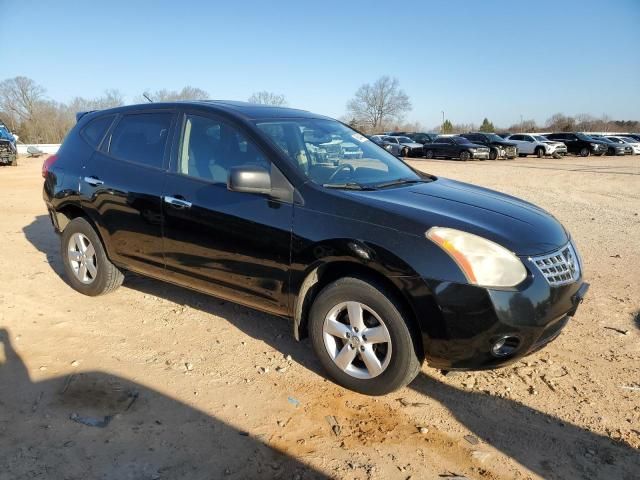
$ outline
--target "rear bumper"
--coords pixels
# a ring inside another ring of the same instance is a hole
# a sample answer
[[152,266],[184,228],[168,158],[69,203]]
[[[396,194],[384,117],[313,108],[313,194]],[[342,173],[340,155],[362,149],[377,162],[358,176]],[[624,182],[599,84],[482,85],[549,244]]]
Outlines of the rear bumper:
[[[576,282],[558,287],[551,287],[540,275],[526,279],[522,287],[517,290],[496,290],[454,283],[425,281],[428,291],[433,292],[431,299],[439,314],[435,319],[432,311],[428,318],[418,318],[422,329],[423,348],[427,362],[432,367],[450,370],[479,370],[496,368],[507,365],[542,348],[557,337],[577,310],[588,289],[588,285],[581,277]],[[506,356],[498,356],[491,349],[503,338],[517,339],[517,347]]]

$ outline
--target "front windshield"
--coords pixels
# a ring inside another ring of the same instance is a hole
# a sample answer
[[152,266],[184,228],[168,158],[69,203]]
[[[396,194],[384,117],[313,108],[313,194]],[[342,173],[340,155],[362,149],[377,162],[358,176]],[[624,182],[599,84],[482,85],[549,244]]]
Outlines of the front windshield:
[[592,141],[596,138],[594,137],[590,137],[586,135],[581,133],[577,133],[576,135],[578,139],[585,141]]
[[494,142],[500,142],[504,141],[504,139],[495,134],[487,134],[489,141]]
[[378,185],[399,181],[419,181],[420,177],[410,168],[400,160],[362,135],[339,122],[327,119],[277,119],[257,122],[257,126],[289,159],[307,178],[319,185],[374,188]]
[[605,137],[610,141],[611,141],[615,143],[625,143],[622,140],[616,137]]
[[399,142],[404,143],[413,143],[413,140],[411,138],[402,136],[404,137],[397,137],[399,141]]
[[549,141],[545,136],[543,136],[537,135],[533,138],[537,141],[542,141],[540,142]]
[[457,144],[467,144],[471,143],[467,138],[463,137],[452,137],[452,140]]

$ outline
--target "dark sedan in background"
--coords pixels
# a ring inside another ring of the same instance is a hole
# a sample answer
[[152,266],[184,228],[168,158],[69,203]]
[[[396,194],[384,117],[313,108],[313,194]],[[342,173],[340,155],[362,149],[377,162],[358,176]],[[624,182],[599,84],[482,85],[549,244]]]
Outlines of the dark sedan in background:
[[431,143],[425,146],[425,155],[427,159],[436,158],[453,158],[462,160],[479,159],[487,160],[490,153],[489,148],[482,145],[472,143],[466,138],[459,136],[442,136],[437,138]]

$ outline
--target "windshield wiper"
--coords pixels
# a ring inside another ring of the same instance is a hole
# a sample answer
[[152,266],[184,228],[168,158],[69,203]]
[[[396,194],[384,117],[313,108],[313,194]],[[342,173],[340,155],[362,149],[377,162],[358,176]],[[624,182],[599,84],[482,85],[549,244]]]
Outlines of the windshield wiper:
[[430,180],[418,179],[401,179],[403,178],[381,183],[375,185],[376,188],[383,188],[391,186],[402,185],[406,184],[419,183],[427,182]]
[[330,188],[338,189],[359,190],[373,190],[372,187],[365,186],[355,182],[348,182],[346,183],[336,183],[330,184],[332,183],[323,184],[323,187]]

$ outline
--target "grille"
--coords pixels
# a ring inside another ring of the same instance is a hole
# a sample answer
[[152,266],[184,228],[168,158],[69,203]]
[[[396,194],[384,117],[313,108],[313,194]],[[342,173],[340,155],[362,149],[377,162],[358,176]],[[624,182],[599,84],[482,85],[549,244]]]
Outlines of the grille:
[[544,256],[534,257],[530,259],[536,266],[551,286],[558,286],[568,284],[577,280],[580,276],[580,267],[577,254],[571,243],[552,253]]
[[516,147],[507,147],[506,152],[507,154],[511,155],[515,155],[516,151]]

